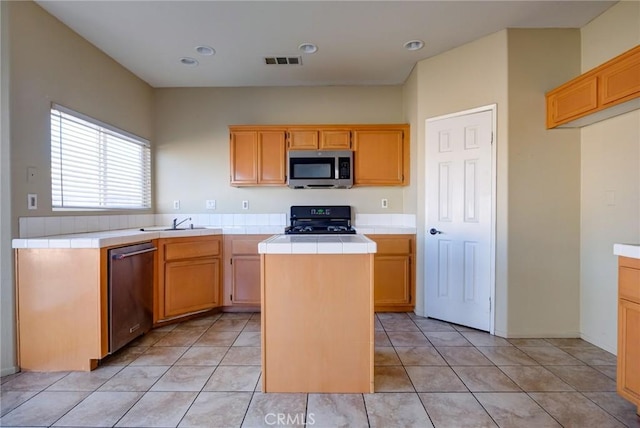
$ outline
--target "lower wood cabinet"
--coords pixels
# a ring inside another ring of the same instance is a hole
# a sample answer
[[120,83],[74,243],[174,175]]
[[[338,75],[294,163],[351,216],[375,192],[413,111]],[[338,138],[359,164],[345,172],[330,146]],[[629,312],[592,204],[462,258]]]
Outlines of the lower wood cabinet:
[[374,258],[374,299],[375,311],[382,312],[396,312],[413,311],[415,304],[415,235],[366,235],[377,243],[377,252]]
[[171,319],[214,308],[221,305],[220,297],[222,273],[222,237],[218,235],[208,235],[204,236],[158,239],[158,247],[157,280],[155,298],[154,322]]
[[18,364],[23,371],[68,371],[77,370],[88,371],[97,367],[98,361],[108,354],[108,275],[107,248],[17,249],[15,253]]
[[254,310],[259,309],[261,296],[260,291],[260,256],[258,252],[258,243],[272,235],[224,235],[224,282],[223,303],[226,308],[233,308],[233,310]]
[[619,289],[618,312],[618,344],[617,367],[617,390],[619,394],[636,405],[640,415],[640,259],[636,259],[624,257],[619,257]]

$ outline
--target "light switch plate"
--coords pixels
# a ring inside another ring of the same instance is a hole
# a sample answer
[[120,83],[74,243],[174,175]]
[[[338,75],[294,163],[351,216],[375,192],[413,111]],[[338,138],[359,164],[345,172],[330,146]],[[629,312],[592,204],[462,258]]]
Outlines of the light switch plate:
[[216,200],[206,200],[206,209],[211,210],[215,210],[216,208]]
[[384,208],[388,208],[388,199],[384,198],[382,199],[381,200],[381,207]]
[[177,210],[180,209],[180,200],[174,200],[173,203],[173,209]]

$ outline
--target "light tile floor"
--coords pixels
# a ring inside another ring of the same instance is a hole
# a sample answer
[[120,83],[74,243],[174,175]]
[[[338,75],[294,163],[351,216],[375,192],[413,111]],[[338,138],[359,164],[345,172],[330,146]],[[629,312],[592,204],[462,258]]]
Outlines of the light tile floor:
[[51,373],[26,372],[1,378],[1,426],[110,427],[251,427],[295,426],[332,427],[559,427],[640,427],[640,417],[636,416],[635,407],[615,394],[615,356],[579,339],[504,339],[463,327],[404,313],[381,313],[376,315],[375,394],[265,394],[260,392],[260,314],[226,313],[188,321],[154,330],[104,361],[97,370],[91,372]]

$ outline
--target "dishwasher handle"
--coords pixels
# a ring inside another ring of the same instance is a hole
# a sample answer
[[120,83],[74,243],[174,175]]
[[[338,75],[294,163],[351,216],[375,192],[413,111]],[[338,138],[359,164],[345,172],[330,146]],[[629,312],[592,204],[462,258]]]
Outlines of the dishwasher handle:
[[156,246],[151,248],[145,249],[144,250],[136,251],[128,253],[118,254],[113,255],[112,258],[115,260],[122,260],[126,258],[146,253],[152,252],[157,250]]

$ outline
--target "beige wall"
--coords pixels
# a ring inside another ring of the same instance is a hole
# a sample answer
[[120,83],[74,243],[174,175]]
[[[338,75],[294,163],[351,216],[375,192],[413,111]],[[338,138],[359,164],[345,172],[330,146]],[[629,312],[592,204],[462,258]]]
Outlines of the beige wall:
[[[504,30],[420,63],[417,67],[417,83],[409,82],[418,91],[417,137],[411,152],[417,155],[417,178],[415,186],[419,227],[418,259],[423,260],[425,221],[424,202],[425,180],[424,119],[490,104],[497,103],[497,131],[496,270],[495,333],[504,336],[570,336],[579,334],[579,264],[578,260],[579,220],[579,131],[546,132],[544,122],[545,112],[544,93],[579,72],[579,32],[575,30]],[[417,277],[420,298],[424,281],[424,263],[419,263]]]
[[[9,2],[10,25],[11,95],[11,120],[13,199],[14,233],[17,229],[17,217],[26,215],[37,216],[51,215],[49,114],[51,103],[54,102],[148,139],[153,138],[153,89],[35,4],[30,2]],[[26,211],[27,193],[36,193],[38,197],[38,211]],[[26,183],[26,167],[34,167],[38,170],[34,183]]]
[[[550,336],[577,336],[579,332],[579,303],[580,151],[579,130],[547,130],[545,126],[545,93],[579,73],[580,35],[578,30],[566,29],[510,29],[508,33],[508,108],[509,112],[508,151],[508,319],[508,334],[515,337]],[[498,183],[504,183],[505,177],[501,177]]]
[[[402,88],[398,86],[355,86],[351,87],[268,87],[234,88],[177,88],[156,90],[156,208],[159,213],[205,213],[205,199],[217,200],[217,209],[209,213],[231,213],[246,212],[241,209],[243,200],[249,200],[249,210],[245,213],[279,213],[288,212],[290,205],[319,204],[345,204],[354,206],[356,213],[403,213],[403,187],[375,187],[371,188],[298,190],[280,187],[269,188],[261,187],[234,188],[229,185],[229,141],[228,124],[293,124],[388,123],[403,123],[402,108]],[[172,200],[181,200],[181,209],[177,211],[172,208]],[[389,209],[381,209],[381,198],[388,198]]]
[[[613,243],[619,242],[640,244],[640,110],[632,112],[581,128],[581,173],[582,177],[581,198],[581,333],[583,338],[611,352],[616,353],[617,341],[617,259],[612,252]],[[616,56],[640,43],[640,2],[623,1],[618,4],[581,29],[582,47],[582,72],[586,71]],[[610,200],[612,193],[614,200]]]
[[14,303],[15,299],[14,294],[11,240],[11,202],[10,169],[9,108],[9,67],[8,56],[6,55],[8,43],[8,23],[7,2],[0,2],[0,327],[0,376],[13,373],[16,369],[15,348],[15,333],[14,322],[15,316]]
[[497,286],[496,317],[496,332],[504,335],[507,329],[506,248],[506,236],[507,214],[506,207],[507,135],[507,31],[501,31],[429,59],[419,62],[414,71],[416,83],[412,83],[417,89],[417,113],[416,126],[417,136],[412,145],[412,152],[415,156],[417,179],[413,185],[417,203],[418,222],[417,271],[417,297],[422,304],[424,283],[425,189],[425,120],[429,118],[496,103],[498,119],[498,132],[497,136],[499,191],[498,204]]
[[[420,204],[424,207],[424,198],[418,195],[424,195],[424,178],[421,173],[419,148],[423,146],[419,137],[420,124],[418,106],[419,108],[419,95],[420,93],[417,66],[414,68],[403,86],[403,113],[404,121],[410,124],[411,130],[411,143],[410,184],[403,189],[404,212],[416,214],[420,212]],[[416,247],[417,255],[415,266],[416,268],[416,279],[415,314],[424,315],[424,279],[424,263],[422,263],[423,251],[424,246],[423,221],[419,221]]]
[[[11,225],[11,236],[16,237],[18,233],[18,217],[27,215],[36,216],[52,215],[50,188],[50,154],[49,113],[52,101],[149,139],[153,138],[153,89],[32,2],[2,2],[3,35],[8,35],[8,47],[3,36],[2,56],[3,60],[2,79],[6,78],[5,60],[9,60],[10,90],[9,107],[10,111]],[[15,368],[15,347],[12,338],[16,328],[12,314],[14,306],[14,297],[7,289],[5,263],[7,258],[2,254],[2,358],[0,370],[4,373]],[[38,210],[26,211],[26,198],[28,193],[36,193],[38,197]],[[26,183],[26,167],[35,167],[37,171],[35,183]],[[3,193],[2,221],[4,246],[5,205]],[[3,168],[3,187],[7,177]],[[8,152],[3,146],[3,161]]]

